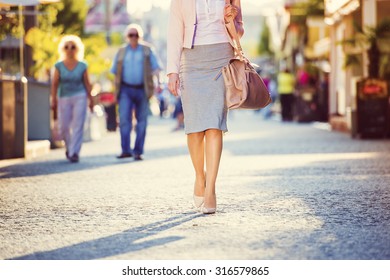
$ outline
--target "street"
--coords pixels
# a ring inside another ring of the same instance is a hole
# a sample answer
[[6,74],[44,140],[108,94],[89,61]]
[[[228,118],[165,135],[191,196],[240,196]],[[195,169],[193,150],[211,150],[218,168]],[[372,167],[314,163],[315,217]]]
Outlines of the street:
[[65,160],[65,149],[57,149],[44,156],[0,168],[0,259],[74,259],[78,260],[101,259],[185,259],[252,259],[289,260],[390,259],[390,139],[353,139],[347,134],[329,131],[324,124],[281,123],[277,120],[266,121],[252,111],[234,112],[229,117],[229,131],[224,138],[224,148],[217,185],[218,208],[216,215],[204,215],[195,211],[192,205],[194,175],[186,144],[186,138],[183,131],[173,132],[174,120],[150,118],[144,160],[136,162],[132,159],[115,159],[120,152],[119,132],[110,133],[101,140],[82,144],[80,163],[72,164]]

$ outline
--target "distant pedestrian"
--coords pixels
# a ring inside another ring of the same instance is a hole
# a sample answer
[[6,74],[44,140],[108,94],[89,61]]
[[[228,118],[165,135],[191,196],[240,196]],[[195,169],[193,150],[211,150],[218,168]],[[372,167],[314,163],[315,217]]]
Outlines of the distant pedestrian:
[[263,109],[262,110],[264,119],[268,119],[272,117],[273,113],[273,107],[278,97],[277,87],[277,83],[275,79],[275,78],[270,76],[269,81],[267,86],[272,100],[271,104],[270,104]]
[[83,62],[84,52],[84,46],[80,38],[74,35],[65,35],[60,42],[58,48],[60,59],[56,64],[52,81],[51,98],[52,96],[52,109],[58,112],[59,133],[65,142],[67,159],[74,163],[79,161],[79,156],[83,139],[83,132],[87,109],[87,104],[89,99],[89,105],[91,112],[93,107],[91,92],[92,87],[89,80],[87,69],[87,64]]
[[295,85],[299,88],[303,88],[309,86],[311,78],[309,73],[308,73],[305,68],[307,66],[305,65],[299,68],[297,72],[297,85]]
[[233,43],[224,24],[233,19],[240,37],[244,33],[243,26],[240,0],[232,0],[227,4],[222,0],[199,1],[195,0],[171,0],[170,17],[168,29],[168,65],[169,89],[176,96],[181,95],[184,115],[185,130],[189,151],[195,171],[194,197],[194,204],[205,214],[215,213],[217,205],[215,190],[223,143],[223,133],[227,131],[227,108],[225,102],[225,87],[223,79],[214,79],[223,66],[234,56]]
[[285,71],[279,73],[277,78],[278,82],[278,93],[280,98],[281,106],[282,121],[292,121],[293,119],[293,109],[294,99],[295,83],[295,79],[288,69],[283,70]]
[[170,95],[167,88],[161,88],[156,94],[156,98],[158,102],[159,108],[159,114],[160,118],[163,118],[167,109],[168,106],[167,97],[168,96]]
[[178,131],[184,129],[184,116],[181,99],[182,98],[178,97],[176,99],[174,113],[173,112],[173,117],[176,119],[177,123],[176,127],[172,130],[174,131]]
[[[116,157],[120,159],[132,157],[136,160],[143,160],[142,156],[144,152],[144,146],[146,135],[147,123],[147,119],[149,112],[149,99],[154,93],[155,89],[153,77],[155,76],[159,85],[159,73],[162,68],[158,58],[153,48],[148,44],[142,40],[143,36],[143,30],[138,24],[129,24],[125,31],[124,35],[127,42],[126,46],[121,47],[115,57],[111,70],[112,73],[116,75],[117,99],[119,106],[119,123],[121,139],[121,154]],[[136,137],[134,149],[130,148],[131,138],[133,109],[135,110],[136,128]]]

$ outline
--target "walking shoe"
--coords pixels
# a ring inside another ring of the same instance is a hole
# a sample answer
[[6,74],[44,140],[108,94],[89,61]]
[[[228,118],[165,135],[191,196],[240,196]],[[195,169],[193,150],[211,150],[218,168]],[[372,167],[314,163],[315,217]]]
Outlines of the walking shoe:
[[135,155],[134,158],[134,160],[139,161],[143,160],[143,157],[140,155]]
[[65,154],[67,159],[69,160],[70,159],[68,151],[66,150]]
[[79,162],[79,156],[76,154],[74,154],[69,160],[71,161],[69,162],[75,163]]
[[116,157],[119,159],[127,158],[131,158],[133,155],[130,153],[123,153],[118,156]]
[[202,196],[196,196],[194,193],[193,198],[193,203],[196,209],[200,210],[204,203],[204,197]]
[[202,204],[201,210],[203,213],[204,214],[214,214],[216,212],[216,208],[208,208],[203,205]]

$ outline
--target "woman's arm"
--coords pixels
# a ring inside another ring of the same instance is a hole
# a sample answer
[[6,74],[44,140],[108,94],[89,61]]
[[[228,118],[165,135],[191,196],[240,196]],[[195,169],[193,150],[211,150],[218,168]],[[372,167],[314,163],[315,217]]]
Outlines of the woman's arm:
[[86,70],[85,70],[83,75],[83,79],[85,87],[87,92],[87,96],[89,100],[89,107],[92,113],[93,109],[93,101],[91,93],[92,91],[92,86],[89,79],[88,71]]
[[55,68],[52,80],[51,93],[51,108],[54,110],[58,109],[57,108],[57,95],[59,83],[59,80],[60,76],[58,70]]
[[184,36],[184,21],[182,17],[181,7],[182,3],[182,0],[171,0],[169,20],[168,24],[167,49],[167,74],[174,73],[179,73],[181,52],[182,52]]
[[241,4],[241,0],[233,0],[232,2],[234,6],[235,6],[238,8],[238,12],[234,22],[235,22],[235,26],[238,34],[241,38],[242,37],[244,33],[244,29],[242,13]]
[[172,94],[176,96],[178,95],[179,83],[179,79],[178,75],[180,67],[180,60],[183,46],[184,34],[184,22],[181,11],[182,0],[171,0],[169,20],[168,26],[167,59],[167,71],[169,80],[168,83],[168,87]]

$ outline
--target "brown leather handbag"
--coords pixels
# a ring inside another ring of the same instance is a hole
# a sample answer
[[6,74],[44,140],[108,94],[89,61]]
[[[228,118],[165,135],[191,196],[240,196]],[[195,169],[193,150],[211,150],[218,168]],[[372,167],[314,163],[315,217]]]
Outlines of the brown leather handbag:
[[234,23],[233,19],[227,23],[227,28],[235,44],[235,52],[236,56],[229,61],[228,65],[223,67],[222,72],[226,89],[226,101],[228,109],[260,109],[266,107],[272,100],[269,91],[260,76],[256,71],[253,65],[244,55]]

